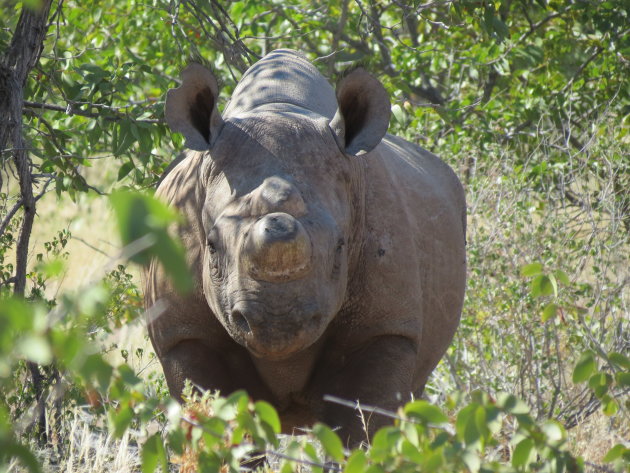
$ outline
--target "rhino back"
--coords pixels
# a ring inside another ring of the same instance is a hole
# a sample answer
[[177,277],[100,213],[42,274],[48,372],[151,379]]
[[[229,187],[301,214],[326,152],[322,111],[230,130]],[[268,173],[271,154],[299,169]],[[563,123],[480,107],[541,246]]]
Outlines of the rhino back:
[[300,54],[291,50],[282,49],[274,51],[263,58],[249,69],[239,82],[223,114],[224,118],[236,117],[263,105],[278,104],[291,104],[312,111],[319,115],[332,119],[337,109],[337,103],[334,90],[327,80]]

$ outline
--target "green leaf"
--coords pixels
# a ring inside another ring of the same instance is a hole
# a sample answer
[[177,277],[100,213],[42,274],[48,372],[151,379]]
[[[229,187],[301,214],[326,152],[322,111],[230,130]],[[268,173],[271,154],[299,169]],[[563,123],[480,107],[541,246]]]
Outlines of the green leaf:
[[532,297],[536,298],[542,296],[547,296],[553,294],[557,294],[557,285],[554,278],[550,276],[540,274],[535,277],[532,281],[530,287],[530,292]]
[[582,353],[580,358],[577,363],[574,369],[572,378],[574,383],[580,383],[586,381],[591,375],[596,368],[595,354],[590,350]]
[[45,263],[43,263],[37,266],[37,270],[43,274],[48,278],[54,278],[60,275],[64,272],[66,268],[66,264],[64,260],[60,258],[55,258]]
[[369,467],[365,470],[365,473],[385,473],[385,472],[381,466],[372,464],[374,465],[367,466]]
[[483,406],[479,406],[476,410],[474,416],[475,421],[475,425],[477,429],[481,436],[485,438],[490,435],[490,431],[488,425],[488,421],[485,408]]
[[119,191],[111,194],[110,201],[115,212],[122,241],[127,246],[134,244],[141,245],[129,256],[130,260],[142,265],[148,265],[154,256],[158,259],[172,280],[176,288],[183,293],[192,290],[193,283],[183,248],[180,244],[171,238],[168,232],[168,225],[178,220],[177,215],[173,210],[155,198],[142,194],[130,192]]
[[630,371],[630,359],[622,354],[616,352],[612,352],[608,354],[610,361],[619,367],[620,367],[626,370]]
[[391,107],[392,115],[399,124],[404,125],[406,121],[405,116],[406,118],[406,114],[405,112],[400,105],[396,104],[395,104]]
[[630,373],[628,372],[619,372],[615,374],[615,378],[616,382],[619,386],[619,387],[624,388],[630,387]]
[[557,281],[554,275],[553,274],[549,274],[547,277],[549,281],[550,285],[551,284],[554,297],[557,297],[558,295],[558,286]]
[[443,424],[448,422],[448,418],[444,414],[439,408],[423,400],[418,400],[409,403],[404,406],[404,412],[407,416],[420,419],[427,423],[436,424]]
[[588,386],[592,389],[597,398],[601,399],[607,392],[613,380],[612,376],[606,373],[602,372],[597,372],[591,376],[588,382]]
[[122,363],[118,368],[118,372],[125,384],[130,387],[134,387],[139,385],[143,383],[142,379],[140,379],[129,365]]
[[[316,450],[315,446],[311,443],[307,443],[304,447],[304,452],[312,462],[321,464],[322,462],[319,457]],[[312,466],[312,473],[322,473],[323,469],[320,467]]]
[[541,274],[543,266],[542,263],[541,263],[535,262],[537,263],[532,263],[522,266],[520,270],[520,275],[523,277],[530,277],[535,276]]
[[513,452],[512,459],[512,466],[516,468],[523,467],[530,463],[530,459],[535,451],[534,446],[534,440],[530,438],[525,438],[517,444]]
[[456,431],[459,438],[469,445],[477,443],[481,437],[481,433],[477,427],[475,415],[479,405],[476,403],[472,403],[461,410],[458,414],[456,422]]
[[171,450],[177,455],[182,455],[184,451],[184,446],[186,442],[186,437],[184,433],[181,428],[177,428],[168,433],[168,445]]
[[120,409],[116,410],[113,409],[108,412],[108,418],[115,437],[117,438],[121,438],[133,420],[134,416],[134,412],[132,408],[128,405],[123,405]]
[[620,458],[621,458],[624,453],[625,452],[630,450],[621,444],[617,444],[611,448],[602,459],[605,462],[611,462]]
[[135,141],[135,138],[132,129],[135,125],[129,120],[121,120],[118,124],[118,132],[117,141],[114,147],[113,151],[116,156],[120,155],[128,151],[131,146]]
[[[3,439],[2,444],[3,450],[0,454],[0,461],[4,461],[5,459],[13,457],[19,459],[22,464],[27,467],[31,473],[38,473],[42,471],[39,460],[28,447],[16,442],[11,439]],[[14,471],[12,470],[3,470],[1,471]],[[0,468],[6,467],[3,464]]]
[[52,352],[49,344],[45,337],[34,334],[29,334],[19,340],[17,344],[17,352],[26,359],[37,364],[46,365],[52,361]]
[[399,429],[392,426],[386,426],[377,431],[372,440],[371,448],[368,453],[372,462],[382,462],[391,455],[391,451],[402,436],[402,433]]
[[110,384],[113,371],[113,369],[109,363],[107,363],[99,353],[95,353],[86,357],[78,368],[78,370],[83,377],[87,380],[97,379],[99,389],[103,392],[107,391]]
[[160,434],[155,434],[148,438],[142,448],[141,456],[142,464],[142,473],[153,473],[159,465],[163,473],[168,473],[168,464],[165,449]]
[[558,421],[548,420],[541,426],[541,430],[545,433],[549,444],[556,445],[562,442],[566,438],[566,433],[563,427]]
[[266,422],[273,430],[274,434],[279,434],[281,431],[281,425],[279,417],[274,407],[270,404],[264,401],[256,401],[254,407],[255,405],[255,411],[262,421]]
[[338,435],[327,426],[320,423],[318,423],[313,426],[312,432],[320,442],[326,454],[336,461],[341,462],[344,458],[343,445]]
[[557,314],[558,309],[558,305],[552,302],[546,305],[543,310],[542,314],[541,319],[543,323],[548,321],[549,320],[554,318]]
[[568,276],[564,271],[560,270],[555,270],[554,273],[553,273],[558,281],[567,286],[570,285],[570,281]]
[[134,165],[132,161],[126,161],[119,169],[117,179],[119,181],[129,174],[129,173],[133,168],[134,170]]
[[611,416],[617,413],[619,409],[619,405],[615,399],[609,396],[603,396],[602,403],[603,411],[606,416]]
[[424,429],[417,425],[412,423],[403,421],[400,425],[400,431],[404,434],[405,438],[404,444],[408,444],[412,448],[417,449],[419,446],[419,431],[423,431]]
[[511,394],[505,393],[500,393],[497,397],[497,406],[503,409],[506,413],[514,415],[521,415],[528,414],[530,411],[529,407],[523,401],[519,399],[515,396]]
[[434,471],[444,471],[440,469],[445,463],[445,458],[443,448],[439,448],[435,450],[428,455],[427,453],[421,454],[424,458],[424,465],[427,472]]
[[367,465],[367,456],[363,450],[357,449],[352,453],[348,459],[344,468],[344,473],[364,473]]
[[481,460],[479,456],[476,451],[472,450],[467,450],[463,452],[461,457],[463,462],[471,473],[476,473],[480,470],[481,464]]

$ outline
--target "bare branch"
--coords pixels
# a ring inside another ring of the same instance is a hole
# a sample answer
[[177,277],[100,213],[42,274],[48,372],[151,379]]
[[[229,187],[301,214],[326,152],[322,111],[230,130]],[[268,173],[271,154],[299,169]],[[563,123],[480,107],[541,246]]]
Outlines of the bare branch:
[[[4,233],[10,221],[21,207],[23,203],[22,199],[19,199],[9,211],[5,216],[0,226],[0,236]],[[53,179],[49,178],[40,192],[34,199],[35,202],[39,201],[47,191],[49,185]]]
[[9,211],[6,215],[1,224],[0,225],[0,235],[3,235],[8,225],[13,217],[22,206],[24,200],[20,199],[19,199]]
[[391,54],[383,36],[381,29],[380,17],[381,13],[377,9],[376,2],[369,2],[370,10],[368,13],[360,0],[354,0],[359,7],[364,16],[368,19],[372,27],[374,36],[381,56],[381,62],[385,73],[392,77],[398,75],[398,73],[395,69],[392,62]]
[[274,456],[283,459],[306,465],[315,467],[322,468],[326,471],[336,471],[340,472],[344,470],[340,467],[330,463],[323,464],[309,460],[292,457],[283,453],[279,452],[275,450],[266,450],[263,454]]

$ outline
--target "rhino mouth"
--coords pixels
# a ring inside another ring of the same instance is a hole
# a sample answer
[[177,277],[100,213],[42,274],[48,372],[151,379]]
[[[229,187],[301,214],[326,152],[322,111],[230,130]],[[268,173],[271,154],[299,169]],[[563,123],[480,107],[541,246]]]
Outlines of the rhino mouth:
[[234,340],[246,347],[251,354],[258,358],[281,360],[286,358],[311,346],[321,335],[325,328],[324,317],[320,312],[315,310],[293,311],[280,315],[264,311],[259,311],[238,303],[229,314],[229,327],[228,331]]

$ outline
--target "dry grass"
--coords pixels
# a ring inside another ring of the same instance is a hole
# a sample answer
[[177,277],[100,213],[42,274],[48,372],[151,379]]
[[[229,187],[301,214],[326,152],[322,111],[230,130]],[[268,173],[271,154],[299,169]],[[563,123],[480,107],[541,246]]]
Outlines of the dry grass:
[[630,423],[622,418],[612,418],[605,416],[600,410],[590,416],[585,420],[569,431],[569,439],[570,451],[590,462],[598,464],[601,463],[603,458],[610,448],[619,443],[627,442],[630,437]]
[[[103,424],[103,419],[95,416],[86,409],[74,408],[71,413],[66,413],[65,420],[55,427],[57,440],[65,442],[63,448],[58,442],[52,441],[52,445],[44,449],[39,449],[35,445],[34,450],[40,460],[43,470],[47,472],[88,473],[127,473],[140,470],[140,458],[137,438],[140,434],[131,430],[125,432],[121,439],[115,439]],[[9,471],[19,473],[28,471],[15,460],[9,466]]]

